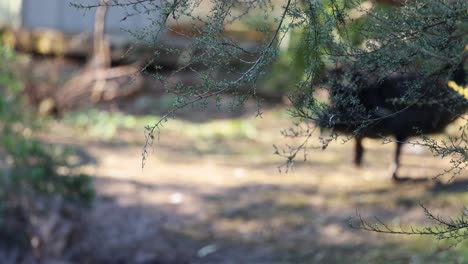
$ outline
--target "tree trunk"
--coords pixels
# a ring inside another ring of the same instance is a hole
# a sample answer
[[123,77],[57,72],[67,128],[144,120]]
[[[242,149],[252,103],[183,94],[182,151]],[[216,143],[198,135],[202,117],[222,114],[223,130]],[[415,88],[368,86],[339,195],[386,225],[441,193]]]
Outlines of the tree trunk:
[[105,88],[106,84],[106,78],[100,70],[110,68],[110,50],[109,45],[105,38],[105,21],[108,9],[108,4],[109,0],[100,0],[100,7],[97,7],[95,18],[93,39],[94,45],[92,58],[87,66],[89,70],[95,70],[95,75],[96,81],[92,90],[91,97],[92,102],[98,102],[101,98]]

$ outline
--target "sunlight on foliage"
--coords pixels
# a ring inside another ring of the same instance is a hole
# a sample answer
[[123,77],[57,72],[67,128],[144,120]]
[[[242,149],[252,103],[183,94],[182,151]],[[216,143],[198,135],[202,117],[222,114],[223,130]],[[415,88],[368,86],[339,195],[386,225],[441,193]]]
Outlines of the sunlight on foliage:
[[468,86],[463,87],[463,86],[458,85],[457,83],[453,81],[449,81],[448,84],[449,87],[457,92],[461,95],[466,99],[468,100]]

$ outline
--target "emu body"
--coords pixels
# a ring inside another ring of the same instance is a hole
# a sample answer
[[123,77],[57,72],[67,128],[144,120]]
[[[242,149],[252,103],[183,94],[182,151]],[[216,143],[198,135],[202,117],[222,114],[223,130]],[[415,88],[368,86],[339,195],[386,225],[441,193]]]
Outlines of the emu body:
[[[347,78],[341,71],[339,74],[334,73],[330,90],[330,105],[318,119],[318,123],[320,127],[332,129],[335,131],[354,135],[356,139],[354,165],[361,166],[364,150],[362,143],[362,138],[378,138],[394,136],[396,144],[396,149],[390,169],[391,177],[395,180],[401,180],[397,173],[400,163],[401,146],[409,137],[443,132],[445,127],[466,111],[468,104],[463,98],[447,87],[447,83],[436,78],[429,78],[425,79],[415,74],[395,74],[379,80],[371,80],[358,73],[346,73]],[[452,80],[459,84],[466,85],[466,73],[461,66],[452,75]]]

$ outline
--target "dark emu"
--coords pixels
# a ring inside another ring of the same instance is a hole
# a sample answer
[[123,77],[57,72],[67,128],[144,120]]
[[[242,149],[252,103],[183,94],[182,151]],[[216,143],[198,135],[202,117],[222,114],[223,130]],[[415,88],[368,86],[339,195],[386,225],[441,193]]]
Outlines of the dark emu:
[[423,77],[416,73],[395,73],[379,79],[371,74],[354,71],[349,67],[341,67],[328,73],[328,81],[330,97],[330,104],[318,117],[316,122],[319,127],[329,129],[337,133],[352,134],[355,138],[355,152],[354,162],[357,167],[361,165],[364,149],[362,143],[363,138],[382,138],[394,136],[396,144],[396,149],[392,163],[389,168],[392,179],[396,181],[402,181],[406,179],[397,176],[400,160],[401,147],[408,137],[444,132],[446,126],[465,113],[468,108],[468,101],[447,86],[449,79],[461,86],[466,87],[467,83],[467,74],[462,63],[454,70],[450,71],[447,79],[436,75]]

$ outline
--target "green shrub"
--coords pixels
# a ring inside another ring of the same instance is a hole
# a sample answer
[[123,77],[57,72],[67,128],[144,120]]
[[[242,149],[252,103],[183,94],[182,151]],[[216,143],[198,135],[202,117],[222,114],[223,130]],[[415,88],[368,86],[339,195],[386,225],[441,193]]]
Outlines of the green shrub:
[[[46,144],[30,136],[37,120],[34,115],[23,102],[21,85],[16,79],[12,66],[15,59],[14,52],[0,44],[0,100],[0,158],[0,209],[0,236],[12,243],[22,243],[31,241],[32,237],[40,237],[38,229],[31,221],[36,216],[40,215],[47,219],[51,214],[57,214],[72,205],[91,205],[95,195],[91,177],[76,172],[76,165],[72,163],[72,151],[58,146]],[[48,244],[45,240],[41,244]],[[18,239],[22,237],[26,239]]]

